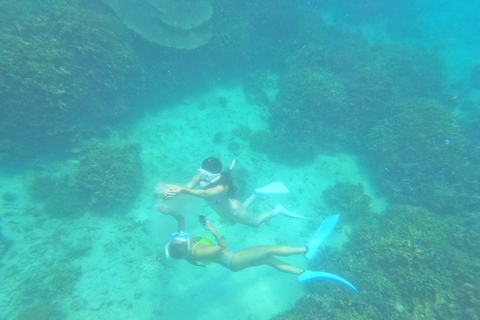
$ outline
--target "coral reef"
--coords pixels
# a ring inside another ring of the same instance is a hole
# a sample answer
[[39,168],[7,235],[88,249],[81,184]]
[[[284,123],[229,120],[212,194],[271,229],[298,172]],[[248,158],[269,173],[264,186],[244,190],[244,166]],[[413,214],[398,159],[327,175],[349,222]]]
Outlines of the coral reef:
[[[142,82],[143,70],[125,34],[128,31],[115,16],[107,15],[92,2],[57,0],[54,6],[49,2],[7,0],[0,2],[0,20],[4,22],[0,27],[0,46],[9,49],[0,51],[0,94],[2,98],[0,105],[0,159],[8,159],[31,156],[40,153],[57,152],[67,149],[83,137],[98,131],[96,122],[100,120],[110,124],[129,111],[128,99],[138,91]],[[132,81],[137,82],[138,86],[131,86]]]
[[359,2],[346,0],[328,0],[315,4],[320,10],[325,11],[333,10],[335,18],[345,23],[351,24],[355,26],[362,25],[367,25],[371,23],[383,23],[389,32],[396,35],[403,34],[419,33],[420,29],[416,20],[419,14],[418,3],[414,0],[407,0],[401,3],[391,3],[385,0],[371,0]]
[[401,203],[410,204],[419,204],[432,211],[448,213],[454,211],[474,209],[480,202],[472,196],[480,191],[478,183],[479,177],[479,166],[468,161],[467,144],[456,122],[453,114],[437,101],[431,100],[418,99],[398,102],[390,108],[395,112],[389,119],[374,127],[369,135],[370,163],[377,173],[377,177],[385,192],[392,198]]
[[301,33],[297,41],[304,44],[295,50],[285,50],[286,59],[281,67],[277,97],[272,104],[268,104],[270,109],[270,126],[274,139],[271,153],[276,159],[289,163],[309,162],[320,152],[336,152],[340,150],[362,150],[368,142],[368,135],[372,128],[391,116],[394,111],[390,106],[399,98],[427,98],[444,99],[445,78],[442,73],[443,64],[438,54],[403,44],[370,44],[362,34],[347,32],[339,28],[322,25],[320,16],[315,22],[313,15],[303,22],[313,26],[317,32]]
[[121,147],[111,147],[98,143],[94,142],[86,146],[84,155],[80,160],[76,176],[76,181],[78,190],[81,197],[86,201],[87,205],[97,210],[114,209],[118,209],[129,204],[136,198],[143,184],[143,176],[139,145],[134,143],[128,144]]
[[208,23],[213,13],[213,8],[210,2],[206,0],[194,1],[190,0],[184,1],[160,0],[136,0],[132,1],[120,0],[103,0],[103,2],[110,6],[121,19],[126,23],[128,27],[136,32],[141,36],[151,41],[163,46],[181,49],[193,49],[203,45],[209,42],[212,35]]
[[370,216],[371,219],[354,222],[349,239],[343,250],[336,250],[328,247],[313,259],[309,268],[334,273],[351,280],[359,290],[359,295],[353,295],[340,287],[324,282],[312,282],[307,285],[308,295],[300,299],[293,309],[273,318],[277,320],[284,319],[318,319],[315,315],[328,319],[474,319],[479,312],[478,295],[480,282],[476,276],[480,265],[480,259],[478,255],[473,256],[465,245],[471,240],[463,238],[462,227],[454,220],[431,213],[419,207],[405,206],[392,206],[379,215]]
[[[480,199],[476,195],[480,194],[480,154],[475,141],[477,121],[469,120],[470,125],[467,131],[461,130],[451,109],[452,98],[447,99],[443,63],[438,54],[402,44],[371,44],[362,36],[340,30],[334,27],[320,26],[320,36],[288,56],[279,80],[279,91],[275,101],[270,106],[271,147],[267,149],[273,159],[294,165],[313,161],[316,155],[347,150],[362,155],[365,162],[373,171],[382,193],[394,202],[422,206],[437,213],[464,212],[472,211],[480,205]],[[470,142],[465,138],[465,134],[471,135]]]
[[252,133],[249,143],[250,149],[256,152],[263,153],[268,153],[271,145],[271,138],[270,133],[266,130],[257,130]]
[[327,187],[322,193],[326,206],[335,211],[334,212],[340,214],[349,221],[368,218],[373,213],[370,206],[371,200],[369,196],[365,194],[364,188],[361,183],[355,184],[348,182],[343,183],[338,182],[333,186]]
[[232,134],[240,139],[245,141],[249,140],[252,134],[252,129],[248,126],[244,124],[242,124],[232,129]]
[[442,72],[443,65],[438,55],[403,44],[378,44],[372,45],[361,35],[346,32],[334,27],[319,26],[319,37],[303,39],[307,43],[300,49],[289,53],[279,79],[279,91],[275,101],[270,106],[270,123],[273,136],[276,140],[271,153],[279,160],[290,163],[307,162],[313,160],[316,154],[348,149],[363,150],[368,142],[368,135],[372,128],[391,116],[397,111],[392,106],[396,100],[403,98],[434,98],[444,101],[444,78]]
[[293,72],[281,78],[279,85],[280,90],[277,99],[270,107],[271,117],[272,145],[271,152],[275,156],[291,163],[300,163],[312,160],[321,149],[338,141],[337,136],[340,132],[337,124],[341,122],[342,116],[345,112],[345,102],[346,94],[343,80],[335,74],[326,70],[306,75],[300,72]]
[[270,120],[272,143],[268,151],[274,159],[291,164],[299,164],[312,161],[318,153],[328,153],[348,150],[362,155],[365,162],[374,172],[382,192],[395,202],[423,206],[435,212],[470,211],[480,204],[477,196],[480,192],[480,152],[463,136],[477,131],[473,121],[469,131],[462,132],[449,108],[452,100],[445,97],[445,80],[442,60],[433,52],[423,51],[404,44],[371,44],[362,36],[342,31],[336,27],[319,27],[322,35],[288,56],[284,70],[280,75],[279,92],[276,99],[270,106]]
[[278,85],[275,81],[271,79],[271,75],[265,71],[254,70],[254,71],[247,73],[242,80],[243,89],[247,103],[251,104],[255,104],[261,106],[269,106],[271,102],[267,91],[276,91]]

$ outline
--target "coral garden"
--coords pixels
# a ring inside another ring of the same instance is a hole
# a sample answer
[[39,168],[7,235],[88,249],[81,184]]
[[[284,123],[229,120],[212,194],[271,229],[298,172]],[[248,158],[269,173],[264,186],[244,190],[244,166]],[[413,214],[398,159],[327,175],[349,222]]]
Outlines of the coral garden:
[[138,144],[128,144],[121,147],[112,147],[104,145],[100,143],[93,142],[85,147],[84,155],[80,160],[76,175],[76,184],[80,196],[86,203],[90,207],[100,211],[107,209],[121,209],[125,210],[137,196],[141,189],[143,182],[143,178],[142,163],[140,157],[140,148]]
[[[287,59],[287,65],[283,67],[279,81],[279,92],[275,101],[270,105],[271,117],[271,124],[275,147],[271,153],[279,160],[290,163],[303,163],[311,161],[318,153],[349,149],[362,150],[368,142],[368,135],[374,126],[395,114],[394,102],[405,97],[436,97],[443,101],[443,78],[441,72],[441,61],[435,55],[404,45],[370,44],[361,36],[346,33],[324,26],[321,30],[323,37],[318,40],[312,40],[298,51],[291,53]],[[414,85],[410,79],[416,79]]]
[[341,78],[329,71],[320,71],[320,72],[306,75],[296,72],[281,78],[278,102],[273,104],[271,108],[271,121],[275,123],[272,143],[279,148],[274,149],[278,156],[289,159],[293,157],[292,162],[313,160],[326,144],[335,143],[335,139],[340,133],[343,128],[337,125],[342,120],[342,115],[346,113],[345,104],[346,90]]
[[348,221],[356,220],[360,218],[363,219],[368,218],[371,213],[371,209],[370,206],[371,200],[369,196],[365,194],[363,185],[361,183],[355,184],[348,182],[342,183],[338,182],[333,186],[327,187],[322,193],[324,199],[325,205],[335,213],[340,215]]
[[[288,166],[312,163],[318,155],[345,152],[358,156],[381,195],[391,204],[381,215],[372,213],[371,200],[360,183],[338,182],[321,193],[326,206],[344,217],[337,227],[348,224],[348,240],[341,249],[326,247],[309,265],[310,269],[334,273],[352,281],[359,290],[358,296],[325,282],[307,284],[308,294],[300,299],[293,308],[273,319],[476,319],[480,313],[480,218],[480,178],[479,115],[477,102],[452,98],[442,57],[435,52],[402,43],[373,43],[360,33],[323,23],[322,13],[311,8],[342,8],[352,24],[361,25],[380,17],[389,19],[388,27],[398,33],[410,31],[404,16],[412,11],[413,1],[393,5],[386,0],[352,1],[326,1],[322,4],[274,1],[72,0],[1,0],[0,7],[0,162],[41,157],[78,156],[71,172],[41,172],[27,183],[28,194],[43,210],[31,209],[53,219],[79,217],[89,208],[101,213],[129,208],[143,187],[143,170],[139,144],[131,144],[115,147],[88,139],[105,137],[130,116],[149,109],[145,105],[163,106],[189,93],[234,80],[242,83],[246,102],[262,109],[268,128],[240,125],[228,131],[213,131],[211,143],[237,157],[245,154],[247,148]],[[21,312],[16,319],[49,319],[66,317],[51,304],[56,296],[70,295],[82,271],[71,261],[91,248],[89,237],[72,244],[70,255],[57,258],[18,285],[21,302],[32,307]],[[252,173],[239,166],[233,173],[241,192],[248,192]],[[19,204],[20,193],[2,193],[4,207]],[[475,90],[480,89],[480,67],[475,67],[468,81]],[[12,242],[0,233],[0,260],[8,252]],[[222,95],[215,103],[222,113],[235,104]],[[8,276],[18,274],[18,265],[1,270]],[[42,248],[32,248],[33,257],[41,261]],[[454,113],[461,102],[466,116]],[[199,110],[208,109],[205,102]]]
[[[279,75],[277,97],[268,105],[270,112],[270,146],[263,149],[275,160],[291,165],[296,165],[312,162],[318,154],[348,151],[361,157],[366,167],[370,168],[381,192],[394,202],[422,206],[436,213],[465,212],[473,210],[480,205],[480,169],[479,152],[470,136],[474,129],[461,128],[452,110],[453,100],[448,98],[442,59],[433,52],[402,44],[370,44],[363,36],[311,21],[319,36],[313,39],[306,33],[297,40],[305,44],[300,48],[288,51],[285,61],[277,66]],[[248,88],[255,83],[262,83],[263,73],[252,73],[248,77],[247,94],[255,91]]]
[[470,161],[469,155],[474,149],[467,142],[450,111],[436,101],[420,99],[414,100],[399,101],[392,106],[393,112],[392,116],[371,129],[368,145],[371,152],[370,163],[378,175],[378,180],[383,189],[398,203],[419,204],[437,213],[448,213],[462,211],[475,210],[480,203],[474,196],[479,192],[479,173],[480,167],[478,163]]
[[[30,156],[51,151],[57,152],[66,149],[81,138],[98,132],[96,122],[110,123],[127,113],[129,108],[128,100],[135,95],[142,83],[143,69],[131,45],[123,35],[126,29],[119,20],[98,10],[96,4],[88,1],[8,1],[0,1],[0,46],[9,50],[0,50],[0,94],[3,98],[0,102],[0,159],[6,159]],[[137,84],[131,85],[134,80]]]
[[465,245],[477,239],[480,231],[478,224],[466,234],[468,219],[451,219],[431,213],[419,207],[409,206],[392,206],[380,214],[361,220],[353,224],[349,240],[341,251],[328,247],[311,262],[309,269],[334,273],[351,280],[360,289],[357,296],[333,284],[315,282],[307,286],[308,294],[299,300],[294,308],[272,319],[286,319],[475,319],[480,310],[478,300],[480,283],[476,275],[480,270],[480,258],[472,254]]

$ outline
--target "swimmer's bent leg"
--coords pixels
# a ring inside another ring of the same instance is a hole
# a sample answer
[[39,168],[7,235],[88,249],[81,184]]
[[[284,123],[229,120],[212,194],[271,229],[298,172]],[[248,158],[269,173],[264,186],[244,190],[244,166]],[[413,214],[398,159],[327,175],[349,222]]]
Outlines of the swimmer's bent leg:
[[231,255],[229,264],[232,271],[239,271],[248,268],[263,265],[269,265],[282,272],[296,274],[300,274],[303,270],[290,265],[275,258],[272,256],[287,256],[304,254],[306,251],[306,247],[273,246],[269,245],[262,246],[243,249],[236,252]]

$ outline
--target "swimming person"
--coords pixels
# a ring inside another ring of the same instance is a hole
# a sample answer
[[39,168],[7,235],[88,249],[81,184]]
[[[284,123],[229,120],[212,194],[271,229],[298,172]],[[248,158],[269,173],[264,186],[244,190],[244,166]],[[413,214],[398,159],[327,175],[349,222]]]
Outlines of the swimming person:
[[[354,286],[345,280],[332,274],[301,269],[277,259],[276,256],[284,257],[294,255],[303,255],[309,260],[311,260],[322,242],[326,238],[333,228],[338,220],[339,215],[332,216],[328,216],[306,246],[297,247],[287,246],[277,246],[269,245],[246,248],[238,251],[232,251],[228,250],[226,239],[215,230],[208,220],[201,221],[204,229],[210,232],[216,241],[216,245],[207,237],[203,237],[199,236],[191,237],[184,230],[184,219],[183,215],[173,211],[164,205],[157,205],[156,210],[165,215],[169,215],[178,221],[178,227],[177,232],[171,235],[171,240],[165,247],[166,258],[183,259],[192,264],[198,266],[205,266],[205,264],[214,263],[219,264],[232,271],[237,272],[247,268],[255,267],[263,265],[268,265],[281,272],[296,275],[300,283],[309,280],[324,280],[333,282],[355,293],[359,291]],[[200,261],[203,265],[199,264]]]
[[[192,178],[190,182],[182,186],[172,185],[168,185],[163,196],[167,199],[171,199],[181,193],[186,194],[204,199],[219,216],[250,226],[256,227],[275,216],[282,215],[294,218],[306,218],[287,211],[284,207],[278,204],[274,210],[263,213],[255,217],[251,216],[247,209],[249,205],[253,202],[258,194],[288,193],[288,190],[280,183],[273,183],[262,188],[258,188],[243,204],[236,199],[235,188],[231,175],[231,170],[235,161],[227,171],[222,172],[222,165],[219,159],[211,157],[204,160],[200,169],[197,170],[197,174]],[[193,189],[198,185],[202,189]]]

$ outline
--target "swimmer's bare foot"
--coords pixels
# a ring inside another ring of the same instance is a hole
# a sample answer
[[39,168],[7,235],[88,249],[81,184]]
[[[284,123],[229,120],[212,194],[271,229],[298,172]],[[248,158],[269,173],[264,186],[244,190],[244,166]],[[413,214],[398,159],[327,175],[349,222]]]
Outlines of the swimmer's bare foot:
[[172,210],[163,204],[162,204],[155,206],[156,210],[165,215],[170,215],[172,214]]

